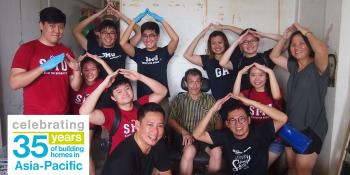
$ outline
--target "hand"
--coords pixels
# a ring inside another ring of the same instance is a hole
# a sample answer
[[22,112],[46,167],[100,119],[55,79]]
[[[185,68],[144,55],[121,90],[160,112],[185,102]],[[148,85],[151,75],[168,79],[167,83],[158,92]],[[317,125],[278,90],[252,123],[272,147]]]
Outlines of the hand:
[[[80,67],[78,61],[74,58],[72,57],[68,54],[66,54],[66,55],[68,59],[67,64],[68,64],[68,68],[69,67],[74,71],[80,71]],[[84,55],[80,55],[78,58],[78,60],[83,60],[86,56],[86,54],[82,54]]]
[[248,73],[249,69],[255,65],[253,64],[249,64],[251,65],[246,66],[242,69],[239,71],[239,74],[243,75],[244,74]]
[[97,55],[94,55],[87,52],[86,51],[86,55],[91,58],[93,59],[100,64],[103,64],[101,63],[106,62]]
[[248,106],[252,106],[252,105],[254,101],[249,99],[242,95],[234,95],[233,98],[240,101],[245,105]]
[[253,36],[259,39],[262,39],[260,38],[264,37],[264,33],[258,31],[248,30],[248,33],[252,34]]
[[221,24],[213,24],[211,23],[213,29],[216,30],[222,31],[224,28],[225,27]]
[[302,26],[298,23],[297,22],[292,25],[305,36],[306,33],[310,32],[308,29]]
[[194,141],[194,139],[192,135],[188,133],[183,135],[182,136],[182,144],[183,146],[187,146],[192,145],[192,144]]
[[120,69],[120,72],[119,73],[123,75],[130,80],[135,81],[140,80],[141,76],[142,75],[137,72],[131,70],[125,69]]
[[115,77],[119,74],[120,70],[121,69],[117,69],[116,71],[111,74],[107,75],[107,76],[103,82],[100,84],[104,83],[105,84],[105,88],[109,88],[115,80]]
[[240,36],[238,36],[240,37],[236,40],[239,41],[239,44],[243,44],[241,43],[246,39],[244,38],[248,35],[249,31],[248,29],[247,31]]
[[46,71],[50,70],[54,68],[60,63],[64,60],[64,53],[57,55],[52,57],[49,59],[44,63],[40,65],[41,68],[45,71]]
[[162,17],[157,14],[150,11],[148,11],[148,14],[152,17],[158,22],[162,23],[164,19],[162,18],[164,17]]
[[291,26],[290,26],[286,29],[285,30],[282,36],[284,38],[282,39],[288,40],[295,31],[297,30],[295,26],[293,25]]
[[252,65],[256,66],[257,68],[269,74],[272,72],[272,71],[273,70],[268,67],[264,65],[262,65],[258,63],[254,62]]
[[233,94],[232,96],[232,93],[227,94],[225,97],[224,97],[216,101],[214,105],[212,106],[210,110],[213,110],[213,112],[216,112],[220,110],[222,106],[228,99],[232,98]]
[[146,7],[145,11],[139,14],[134,18],[134,22],[136,23],[140,22],[143,17],[149,13],[149,9],[147,8]]
[[203,29],[199,35],[202,37],[208,32],[211,27],[212,29],[213,24],[211,22],[207,27]]

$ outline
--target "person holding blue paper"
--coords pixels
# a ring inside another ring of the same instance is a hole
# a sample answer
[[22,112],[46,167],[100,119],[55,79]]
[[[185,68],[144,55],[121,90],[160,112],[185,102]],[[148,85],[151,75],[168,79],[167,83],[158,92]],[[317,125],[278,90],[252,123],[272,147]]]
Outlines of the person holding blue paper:
[[[264,175],[268,174],[268,156],[269,146],[275,137],[275,133],[285,124],[288,118],[286,114],[274,108],[253,100],[247,98],[243,96],[233,96],[231,93],[223,98],[218,100],[209,110],[206,115],[195,129],[192,134],[194,138],[203,142],[217,146],[222,146],[223,150],[223,156],[227,164],[226,174],[244,175]],[[234,106],[227,111],[227,118],[225,122],[226,129],[220,130],[215,130],[210,132],[206,131],[206,128],[213,115],[220,110],[223,104],[230,98],[234,98],[242,102],[245,106],[240,105]],[[249,111],[246,106],[253,106],[270,116],[272,120],[267,121],[264,125],[256,125],[250,126],[251,120],[249,116]]]
[[23,115],[34,114],[46,115],[52,114],[62,115],[67,113],[69,108],[69,86],[74,90],[79,90],[82,81],[80,69],[77,61],[73,58],[74,54],[71,50],[59,42],[63,35],[66,21],[66,17],[64,13],[55,7],[49,7],[40,11],[40,17],[39,26],[41,31],[41,35],[38,39],[24,43],[17,51],[14,57],[10,74],[9,83],[11,88],[15,90],[23,88],[24,106]]
[[[168,63],[174,54],[178,44],[179,38],[177,34],[170,25],[164,18],[148,9],[146,9],[133,19],[134,20],[128,27],[121,38],[120,43],[121,47],[128,55],[133,60],[137,63],[138,69],[137,67],[138,72],[144,75],[156,80],[168,88],[167,71],[167,67]],[[146,22],[141,25],[141,29],[142,41],[145,46],[143,49],[135,47],[128,42],[130,36],[133,28],[136,24],[142,20],[146,15],[148,15],[158,22],[162,24],[170,39],[169,43],[163,47],[158,47],[158,42],[160,38],[160,30],[158,25],[156,22],[150,21]],[[148,94],[152,93],[152,90],[145,84],[141,82],[137,82],[137,97],[141,97]],[[164,110],[168,113],[169,100],[166,97],[161,103]],[[168,92],[167,97],[171,96]]]
[[[324,103],[330,74],[330,69],[328,63],[328,50],[326,44],[319,39],[308,29],[298,23],[295,23],[286,29],[282,37],[271,52],[270,57],[273,62],[290,73],[287,85],[286,102],[286,113],[288,114],[291,125],[313,140],[307,152],[301,153],[290,147],[286,147],[286,152],[289,169],[289,174],[312,174],[312,170],[316,163],[318,155],[321,151],[322,145],[327,132],[328,125]],[[288,47],[289,59],[282,54],[283,47],[289,39]]]

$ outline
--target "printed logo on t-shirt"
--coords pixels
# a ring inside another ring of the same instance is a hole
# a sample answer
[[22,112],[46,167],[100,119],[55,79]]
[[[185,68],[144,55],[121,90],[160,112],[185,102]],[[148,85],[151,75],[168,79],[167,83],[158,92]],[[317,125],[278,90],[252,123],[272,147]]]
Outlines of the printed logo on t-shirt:
[[[252,121],[253,120],[265,120],[269,118],[269,116],[264,113],[264,112],[257,108],[253,106],[249,106],[250,113]],[[268,104],[267,106],[272,107],[272,104]]]
[[85,96],[82,94],[78,94],[76,95],[74,100],[75,104],[79,104],[80,105],[84,102],[89,95],[90,94],[86,94],[86,96]]
[[230,74],[228,70],[224,68],[215,68],[215,74],[217,78],[220,77]]
[[116,53],[102,53],[102,56],[99,57],[103,58],[107,58],[111,60],[114,59],[120,58],[122,56],[120,55],[116,55]]
[[[67,74],[68,66],[66,62],[64,61],[60,63],[56,66],[56,67],[48,71],[46,71],[42,74],[53,75],[65,75]],[[41,65],[47,62],[47,60],[45,59],[40,59],[39,62],[40,66]],[[54,56],[52,54],[49,59],[50,59]]]
[[125,138],[131,135],[135,132],[136,132],[136,128],[135,123],[136,120],[131,120],[131,122],[129,123],[125,123],[123,127],[124,131],[124,136]]
[[248,147],[248,148],[242,151],[233,149],[232,151],[234,154],[234,158],[232,162],[232,166],[233,166],[232,170],[236,172],[241,170],[248,169],[249,167],[248,165],[251,159],[251,156],[245,152],[249,151],[251,148],[252,147]]
[[157,55],[152,58],[146,56],[146,57],[145,61],[142,61],[142,64],[158,64],[162,59],[157,57],[159,56]]

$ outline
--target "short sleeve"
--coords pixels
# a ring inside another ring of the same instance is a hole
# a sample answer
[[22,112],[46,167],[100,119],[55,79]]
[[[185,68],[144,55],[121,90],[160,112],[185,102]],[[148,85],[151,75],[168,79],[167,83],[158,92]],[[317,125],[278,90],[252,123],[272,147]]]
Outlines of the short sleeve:
[[214,146],[222,146],[224,145],[224,141],[226,137],[225,134],[226,131],[227,133],[227,129],[222,129],[220,130],[216,130],[210,131],[208,132],[210,137],[212,141]]
[[149,103],[149,95],[146,95],[141,97],[137,100],[139,104],[143,105],[147,103]]
[[103,125],[109,132],[111,130],[114,119],[114,109],[112,108],[102,108],[101,111],[103,112],[105,119],[105,121]]
[[169,111],[170,109],[169,119],[172,119],[177,120],[179,113],[179,95],[177,95],[170,104]]
[[138,62],[138,60],[142,60],[140,58],[142,55],[142,49],[135,47],[134,46],[135,53],[134,57],[130,57],[130,59],[135,60],[133,61]]
[[204,70],[208,70],[208,64],[209,56],[207,55],[200,55],[203,66],[202,66]]
[[271,60],[270,55],[271,51],[272,53],[272,48],[268,50],[267,50],[263,53],[263,57],[266,65],[271,69],[273,69],[275,65],[275,63]]
[[21,68],[27,70],[29,70],[30,66],[30,61],[32,54],[33,56],[34,49],[32,45],[28,45],[28,44],[26,45],[21,45],[19,49],[17,51],[14,57],[12,64],[12,68]]
[[288,60],[287,67],[289,72],[291,73],[295,72],[297,68],[297,64],[296,61],[291,58],[289,59]]
[[153,163],[155,167],[156,168],[161,172],[168,171],[170,168],[170,162],[167,148],[164,140],[162,138],[152,149],[154,150],[153,159]]

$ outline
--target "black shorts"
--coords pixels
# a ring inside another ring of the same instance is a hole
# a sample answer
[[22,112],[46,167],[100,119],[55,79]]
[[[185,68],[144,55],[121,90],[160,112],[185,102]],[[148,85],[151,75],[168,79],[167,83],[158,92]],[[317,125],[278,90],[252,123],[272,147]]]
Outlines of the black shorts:
[[[301,131],[301,132],[312,140],[311,144],[309,146],[305,152],[303,153],[299,153],[298,151],[293,148],[292,148],[295,153],[300,154],[311,154],[315,152],[315,153],[320,154],[322,147],[323,143],[319,136],[309,127],[308,128]],[[286,145],[286,147],[291,147],[290,145]]]

